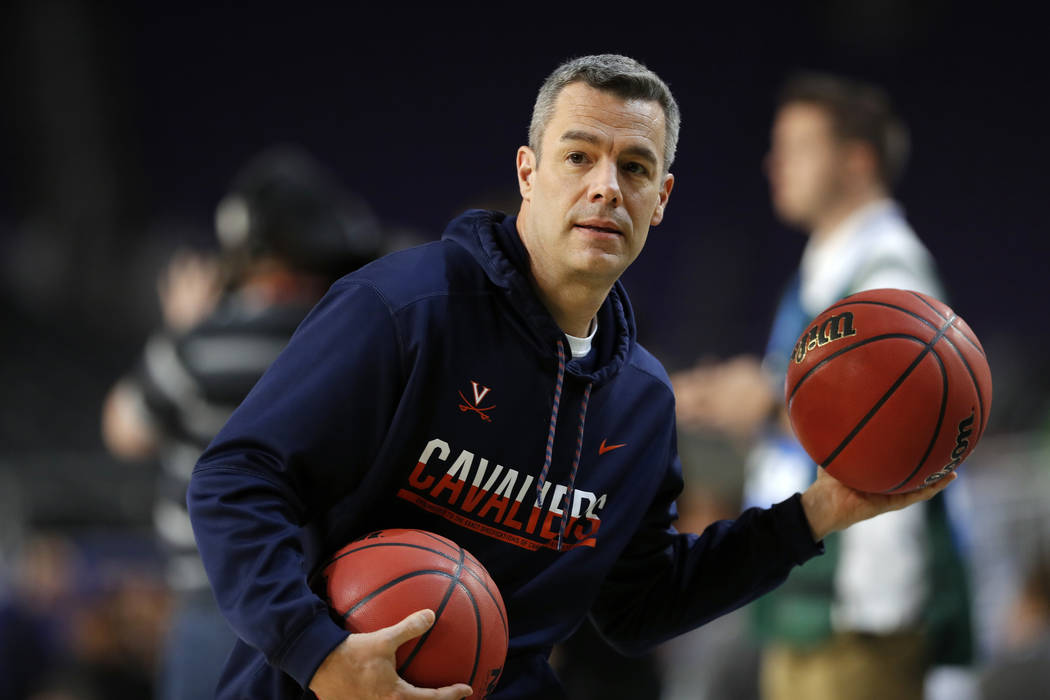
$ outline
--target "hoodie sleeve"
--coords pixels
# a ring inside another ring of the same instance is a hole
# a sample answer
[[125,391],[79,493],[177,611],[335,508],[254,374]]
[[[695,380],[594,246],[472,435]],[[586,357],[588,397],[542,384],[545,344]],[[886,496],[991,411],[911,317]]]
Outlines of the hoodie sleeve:
[[671,524],[677,516],[675,502],[683,484],[673,430],[670,437],[672,458],[663,482],[640,527],[602,585],[591,611],[591,619],[608,642],[625,654],[639,654],[668,639],[691,630],[740,607],[780,585],[794,567],[823,552],[823,544],[813,542],[798,494],[768,509],[747,509],[737,519],[714,522],[700,534],[677,533]]
[[222,612],[239,637],[262,652],[269,663],[285,671],[305,688],[323,659],[348,634],[329,617],[325,603],[312,592],[307,583],[308,567],[301,536],[302,528],[356,488],[374,458],[395,409],[403,381],[401,346],[394,321],[381,295],[369,285],[345,279],[335,285],[303,322],[285,349],[225,425],[195,466],[186,498],[199,550]]

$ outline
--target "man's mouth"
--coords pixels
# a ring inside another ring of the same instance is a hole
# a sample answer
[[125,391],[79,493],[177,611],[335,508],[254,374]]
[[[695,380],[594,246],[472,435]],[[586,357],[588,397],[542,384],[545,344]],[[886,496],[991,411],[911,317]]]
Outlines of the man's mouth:
[[577,223],[576,227],[609,234],[622,235],[622,232],[617,228],[611,225],[591,223]]

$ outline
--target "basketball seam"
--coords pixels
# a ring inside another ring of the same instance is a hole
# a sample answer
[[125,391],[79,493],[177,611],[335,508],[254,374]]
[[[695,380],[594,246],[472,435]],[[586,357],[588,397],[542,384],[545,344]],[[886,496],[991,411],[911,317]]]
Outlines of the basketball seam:
[[[910,294],[923,303],[937,314],[941,318],[946,320],[948,318],[943,315],[925,299],[921,295],[909,290]],[[967,335],[961,328],[956,327],[962,337],[984,357],[986,356],[982,348],[970,338]]]
[[970,377],[978,398],[978,404],[981,414],[980,430],[974,438],[974,445],[980,439],[986,426],[986,422],[988,413],[985,408],[983,400],[983,395],[974,373],[967,359],[949,338],[945,337],[944,339],[956,354],[962,362]]
[[480,609],[474,596],[472,591],[461,581],[457,580],[456,583],[462,587],[474,610],[476,626],[476,645],[473,664],[469,683],[472,687],[477,674],[478,666],[480,662],[480,656],[483,639],[483,630]]
[[404,662],[398,669],[398,674],[403,676],[403,673],[411,663],[428,638],[438,621],[449,601],[457,583],[459,583],[460,575],[465,557],[465,550],[459,546],[460,557],[456,570],[441,602],[436,610],[434,610],[434,621],[428,630],[418,638],[416,644]]
[[[852,300],[848,297],[838,303],[829,307],[822,313],[851,305],[874,305],[893,309],[907,314],[917,319],[932,329],[939,329],[937,325],[924,317],[904,307],[887,302],[860,299]],[[974,342],[962,329],[956,326],[959,333],[983,357],[987,357],[978,343]],[[913,291],[907,291],[928,307],[942,320],[948,320],[938,310]],[[959,318],[957,314],[952,317],[953,321]]]
[[458,561],[454,557],[438,550],[420,545],[403,542],[380,542],[356,547],[345,552],[340,553],[324,564],[322,568],[326,568],[340,559],[353,553],[372,548],[389,546],[390,547],[406,547],[420,549],[436,554],[452,562]]
[[495,582],[490,579],[488,582],[468,567],[464,570],[469,574],[479,583],[491,599],[495,605],[496,609],[500,616],[501,623],[503,624],[505,635],[509,636],[509,632],[506,619],[500,603],[494,594],[489,589],[489,582],[496,586]]
[[938,310],[925,299],[921,296],[912,290],[907,290],[910,295],[914,297],[921,302],[926,306],[932,310],[941,320],[948,320],[948,317],[946,316]]
[[952,325],[955,316],[948,320],[935,337],[927,343],[922,351],[903,373],[843,440],[835,450],[821,463],[821,467],[827,468],[831,463],[872,418],[931,350],[936,343]]
[[902,487],[915,476],[927,461],[939,436],[947,406],[947,399],[949,390],[947,373],[943,362],[938,353],[934,351],[929,354],[937,360],[942,377],[942,399],[937,422],[930,441],[926,450],[918,464],[905,479],[895,486],[883,492],[885,493],[893,492]]
[[[936,330],[940,328],[937,324],[907,308],[886,302],[871,300],[857,300],[849,301],[843,300],[843,301],[826,309],[822,314],[832,310],[851,305],[870,305],[879,306],[896,310],[909,315],[920,321],[932,329]],[[938,318],[943,319],[938,313]]]
[[404,574],[387,582],[381,586],[375,589],[348,609],[346,612],[341,614],[342,619],[346,620],[349,616],[363,605],[371,600],[381,593],[404,581],[422,575],[433,574],[452,578],[450,574],[446,571],[435,569],[420,569]]
[[462,549],[457,543],[427,531],[419,530],[414,530],[413,532],[417,533],[447,546],[454,546],[460,549]]
[[862,340],[840,349],[824,358],[805,373],[796,383],[787,399],[789,410],[795,394],[804,381],[810,377],[816,371],[835,358],[849,351],[880,340],[893,339],[903,339],[912,340],[921,345],[925,346],[927,342],[920,337],[909,334],[884,334]]

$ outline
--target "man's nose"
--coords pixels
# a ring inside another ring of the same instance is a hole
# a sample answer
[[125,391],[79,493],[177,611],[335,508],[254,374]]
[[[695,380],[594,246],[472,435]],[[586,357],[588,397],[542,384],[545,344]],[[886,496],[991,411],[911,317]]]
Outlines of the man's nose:
[[608,205],[618,205],[622,196],[619,184],[619,170],[616,163],[603,160],[595,167],[591,171],[592,180],[590,184],[589,201],[594,202],[602,202]]

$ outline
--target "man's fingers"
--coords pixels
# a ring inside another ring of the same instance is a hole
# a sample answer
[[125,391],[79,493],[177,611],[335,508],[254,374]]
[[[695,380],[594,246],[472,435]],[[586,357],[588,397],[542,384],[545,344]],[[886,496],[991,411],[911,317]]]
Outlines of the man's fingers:
[[435,689],[427,689],[411,687],[404,692],[404,697],[408,700],[460,700],[471,696],[473,691],[469,685],[463,684],[456,684],[456,685]]
[[953,481],[959,476],[956,472],[951,472],[943,478],[931,485],[917,492],[923,495],[920,500],[928,500],[945,489]]
[[430,628],[434,621],[435,615],[433,611],[427,609],[418,611],[408,616],[398,623],[388,628],[389,640],[393,645],[395,649],[406,642],[420,636]]
[[900,509],[905,508],[919,502],[929,500],[945,489],[950,483],[956,479],[958,475],[953,472],[931,485],[917,490],[899,495],[903,497],[899,501],[891,502],[892,509]]
[[[424,609],[411,614],[393,626],[386,628],[387,638],[391,646],[391,654],[395,653],[397,648],[403,644],[424,634],[433,624],[435,620],[435,614],[432,610]],[[461,700],[472,695],[473,689],[469,685],[461,683],[436,689],[418,688],[402,680],[398,682],[405,700]]]

